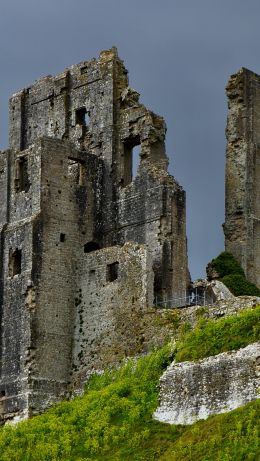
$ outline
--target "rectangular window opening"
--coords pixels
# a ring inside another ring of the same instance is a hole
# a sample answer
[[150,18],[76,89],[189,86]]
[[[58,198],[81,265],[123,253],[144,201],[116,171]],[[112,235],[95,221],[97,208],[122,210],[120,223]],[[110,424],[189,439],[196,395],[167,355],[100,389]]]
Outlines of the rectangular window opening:
[[117,262],[113,262],[115,263],[109,264],[107,266],[107,271],[106,278],[107,282],[112,282],[118,279],[118,275],[119,263]]
[[86,184],[86,167],[84,162],[80,160],[71,158],[69,158],[68,161],[68,176],[77,184],[81,186],[85,186]]
[[130,141],[125,142],[124,145],[124,177],[123,181],[124,185],[125,186],[131,183],[135,178],[136,177],[140,162],[140,157],[141,149],[139,137],[135,139]]
[[95,276],[96,272],[95,269],[91,269],[89,272],[89,277],[90,281],[91,281],[95,280]]
[[81,75],[82,75],[86,74],[88,70],[88,66],[85,66],[80,69],[81,73]]
[[89,113],[86,109],[85,107],[81,108],[80,108],[75,111],[75,118],[76,124],[81,126],[86,127],[89,125],[90,119]]
[[66,237],[64,233],[60,233],[60,242],[63,242],[61,243],[65,242],[65,237]]
[[17,192],[28,191],[30,187],[30,185],[28,177],[28,162],[27,157],[24,156],[17,159],[15,165],[15,191]]
[[17,275],[21,274],[21,268],[22,256],[22,252],[21,250],[16,248],[13,252],[12,248],[9,253],[9,276],[11,277],[15,277],[13,276]]
[[136,177],[138,170],[140,162],[140,159],[141,149],[140,145],[137,145],[133,147],[132,152],[132,181]]

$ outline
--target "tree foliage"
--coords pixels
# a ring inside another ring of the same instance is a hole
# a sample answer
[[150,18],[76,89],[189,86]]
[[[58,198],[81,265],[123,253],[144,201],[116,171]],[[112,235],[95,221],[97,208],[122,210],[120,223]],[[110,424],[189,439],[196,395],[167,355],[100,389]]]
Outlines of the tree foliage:
[[244,271],[243,270],[238,262],[231,253],[224,251],[219,254],[216,258],[212,260],[210,264],[212,268],[216,270],[216,271],[219,275],[220,278],[223,278],[225,276],[232,274],[240,274],[240,275],[245,277]]

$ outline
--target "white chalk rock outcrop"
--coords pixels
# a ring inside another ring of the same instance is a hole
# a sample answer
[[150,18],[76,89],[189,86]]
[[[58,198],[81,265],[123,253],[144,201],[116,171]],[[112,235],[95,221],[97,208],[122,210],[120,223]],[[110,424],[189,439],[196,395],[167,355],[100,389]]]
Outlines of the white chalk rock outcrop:
[[174,424],[192,424],[198,420],[207,418],[208,416],[227,412],[237,408],[255,399],[259,398],[258,390],[260,386],[260,343],[255,343],[237,351],[227,352],[195,362],[172,363],[163,374],[160,380],[160,392],[159,396],[160,404],[154,414],[154,418],[159,421]]
[[230,291],[222,282],[218,280],[213,280],[215,281],[208,282],[211,287],[213,293],[215,297],[216,301],[221,301],[225,300],[234,299],[235,297]]

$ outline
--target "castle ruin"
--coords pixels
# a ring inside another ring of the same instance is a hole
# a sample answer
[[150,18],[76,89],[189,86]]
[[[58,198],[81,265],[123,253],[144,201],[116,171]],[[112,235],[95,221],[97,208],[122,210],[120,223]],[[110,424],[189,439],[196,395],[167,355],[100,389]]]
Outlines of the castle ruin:
[[[99,58],[70,67],[56,77],[48,76],[12,96],[10,100],[10,134],[9,149],[0,153],[0,365],[0,420],[17,419],[36,414],[68,395],[71,382],[120,359],[144,351],[145,335],[142,322],[146,312],[151,312],[154,298],[169,297],[186,290],[189,283],[185,222],[185,192],[167,171],[168,162],[164,142],[166,129],[164,120],[139,104],[139,94],[128,86],[127,72],[114,47],[101,53]],[[141,154],[137,175],[133,178],[133,151],[138,145]]]
[[226,133],[227,137],[226,166],[226,212],[224,228],[225,238],[225,247],[240,263],[248,279],[260,288],[260,76],[246,69],[242,68],[237,74],[232,75],[227,86],[228,106],[228,120]]

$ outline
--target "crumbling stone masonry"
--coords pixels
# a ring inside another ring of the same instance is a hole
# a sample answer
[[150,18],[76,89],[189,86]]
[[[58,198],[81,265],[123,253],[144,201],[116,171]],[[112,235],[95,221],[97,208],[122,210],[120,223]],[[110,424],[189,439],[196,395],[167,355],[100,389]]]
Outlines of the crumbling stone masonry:
[[[8,150],[0,154],[0,316],[0,417],[3,421],[14,418],[19,419],[39,412],[68,394],[72,381],[76,382],[93,370],[103,368],[109,363],[116,363],[123,357],[143,352],[145,342],[143,319],[147,312],[151,312],[154,297],[172,296],[186,289],[188,282],[185,219],[185,192],[167,172],[168,161],[164,144],[166,127],[163,119],[148,110],[138,102],[139,94],[128,87],[127,72],[114,49],[100,53],[99,59],[72,66],[57,76],[44,78],[10,98],[10,143]],[[133,177],[133,148],[140,147],[140,163],[137,175]]]
[[228,120],[226,133],[227,137],[226,172],[226,212],[224,228],[226,250],[232,253],[242,266],[248,279],[260,288],[260,76],[242,67],[238,74],[232,75],[227,86],[228,106]]
[[173,424],[192,424],[198,420],[208,418],[209,416],[228,412],[259,398],[258,390],[260,383],[260,343],[254,343],[236,351],[226,352],[194,362],[189,361],[178,363],[173,362],[166,370],[160,379],[160,385],[159,406],[154,414],[154,418],[162,422]]

